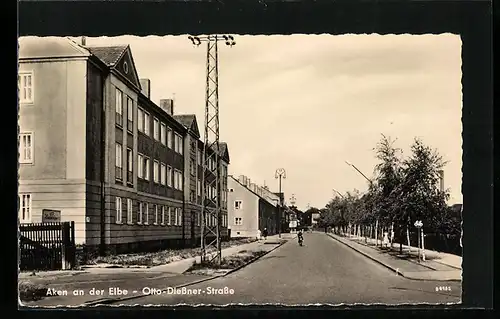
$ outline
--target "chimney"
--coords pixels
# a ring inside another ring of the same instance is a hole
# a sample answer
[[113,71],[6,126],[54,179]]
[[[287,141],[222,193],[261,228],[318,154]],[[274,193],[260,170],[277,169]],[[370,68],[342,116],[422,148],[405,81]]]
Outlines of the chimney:
[[173,99],[161,99],[160,102],[160,107],[167,113],[172,116],[174,115],[174,110]]
[[142,93],[149,99],[150,99],[150,79],[140,79],[140,84]]
[[81,38],[81,46],[86,46],[86,38],[87,37],[83,36]]
[[244,184],[244,178],[245,176],[244,175],[240,175],[238,178],[238,181],[242,184]]
[[439,183],[440,191],[443,192],[444,192],[444,170],[440,170],[438,171],[439,177],[439,182],[440,184]]

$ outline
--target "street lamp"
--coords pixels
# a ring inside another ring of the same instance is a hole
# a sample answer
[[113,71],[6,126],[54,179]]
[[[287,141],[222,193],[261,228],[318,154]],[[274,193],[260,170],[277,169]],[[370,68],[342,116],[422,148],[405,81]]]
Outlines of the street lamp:
[[332,188],[332,190],[336,193],[342,198],[344,198],[344,196],[339,192],[335,189]]
[[279,205],[278,210],[279,224],[278,226],[279,238],[281,238],[282,216],[281,217],[282,211],[283,202],[282,189],[282,179],[286,179],[286,172],[284,168],[278,168],[275,173],[275,179],[279,179]]
[[347,161],[345,161],[347,165],[351,166],[353,168],[361,175],[371,184],[369,185],[373,185],[373,181],[370,179],[364,174],[353,164],[346,160]]
[[424,239],[423,232],[422,226],[423,228],[423,223],[421,220],[417,220],[414,224],[418,231],[417,235],[418,239],[418,253],[419,263],[421,259],[421,253],[420,255],[421,249],[422,246],[422,260],[425,261],[424,245],[423,243]]
[[[370,179],[364,174],[353,164],[346,160],[345,163],[353,168],[368,181],[371,187],[373,187],[373,181]],[[378,218],[376,219],[375,232],[376,246],[378,246]]]

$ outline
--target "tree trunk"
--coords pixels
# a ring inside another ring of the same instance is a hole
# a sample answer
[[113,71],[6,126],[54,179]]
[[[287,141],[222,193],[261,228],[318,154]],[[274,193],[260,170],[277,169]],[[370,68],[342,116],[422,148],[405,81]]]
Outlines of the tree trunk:
[[403,242],[403,227],[399,227],[399,232],[400,236],[399,234],[400,240],[399,238],[400,246],[400,255],[404,254],[403,253],[402,240]]
[[393,239],[394,235],[394,222],[391,223],[390,234],[390,243],[391,249],[393,248],[394,240],[393,241],[394,237]]
[[375,234],[376,246],[378,246],[378,238],[379,240],[378,236],[379,222],[377,218],[375,228]]
[[410,239],[409,226],[407,226],[406,229],[407,242],[408,246],[409,253],[411,253],[411,247],[410,243],[411,245]]

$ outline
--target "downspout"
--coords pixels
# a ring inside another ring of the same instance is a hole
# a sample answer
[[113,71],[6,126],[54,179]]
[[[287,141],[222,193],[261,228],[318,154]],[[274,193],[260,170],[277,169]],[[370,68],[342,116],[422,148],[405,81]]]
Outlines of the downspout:
[[[186,196],[186,164],[186,159],[185,161],[186,156],[190,156],[190,152],[186,152],[186,140],[184,140],[183,143],[183,157],[182,155],[183,160],[182,165],[184,169],[183,170],[183,175],[182,173],[183,179],[183,187],[182,191],[183,195],[183,204],[181,222],[182,220],[182,242],[181,247],[185,249],[185,244],[186,240],[185,235],[185,228]],[[189,130],[186,134],[186,137],[190,136],[189,135],[188,136]],[[188,191],[188,197],[189,195],[189,188]],[[187,173],[190,174],[189,170]]]
[[100,252],[101,256],[105,255],[106,250],[105,231],[105,171],[105,162],[106,128],[106,93],[105,76],[101,76],[102,84],[102,96],[101,119],[101,129],[100,158],[100,184],[101,192],[100,207],[101,211],[100,218]]

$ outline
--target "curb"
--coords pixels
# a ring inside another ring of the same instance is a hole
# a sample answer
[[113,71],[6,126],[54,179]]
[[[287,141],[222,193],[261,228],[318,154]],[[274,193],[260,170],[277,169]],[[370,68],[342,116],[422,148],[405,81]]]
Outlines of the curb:
[[345,242],[340,240],[329,234],[326,234],[330,237],[335,240],[352,249],[366,257],[376,262],[394,272],[399,276],[400,275],[406,279],[422,281],[456,281],[460,282],[462,280],[454,279],[448,279],[444,280],[438,279],[431,279],[417,278],[409,276],[395,268],[384,263],[377,259]]
[[[224,277],[231,273],[232,273],[245,267],[270,253],[283,245],[289,241],[287,240],[280,244],[264,254],[259,256],[240,266],[222,275],[218,275],[209,277],[178,285],[174,287],[168,287],[170,288],[177,289],[193,285],[200,283],[218,278]],[[116,299],[111,298],[98,300],[96,301],[92,301],[82,304],[85,306],[96,306],[101,305],[112,304],[144,297],[150,295],[135,295],[133,296]],[[168,290],[166,289],[162,289],[162,293]]]
[[450,265],[446,263],[445,263],[435,260],[434,262],[450,267],[458,270],[462,270],[463,269],[452,265]]

